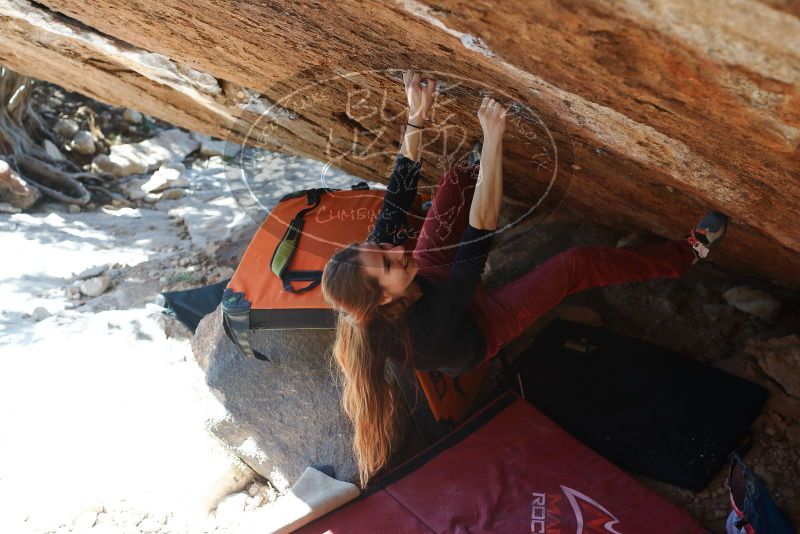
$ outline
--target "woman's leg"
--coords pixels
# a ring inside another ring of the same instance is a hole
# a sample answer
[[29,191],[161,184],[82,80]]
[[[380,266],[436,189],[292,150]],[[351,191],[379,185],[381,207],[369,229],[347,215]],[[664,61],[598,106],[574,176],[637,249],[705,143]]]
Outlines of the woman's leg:
[[486,359],[494,357],[502,347],[518,336],[539,317],[556,306],[568,295],[589,288],[638,281],[644,281],[662,277],[676,278],[691,268],[694,258],[691,246],[685,239],[627,248],[588,246],[575,247],[553,257],[520,278],[488,292],[479,288],[470,306],[486,341]]
[[455,167],[447,170],[442,177],[419,235],[413,255],[419,265],[420,273],[436,279],[441,279],[447,276],[463,232],[467,225],[470,207],[478,174],[478,166],[461,168]]

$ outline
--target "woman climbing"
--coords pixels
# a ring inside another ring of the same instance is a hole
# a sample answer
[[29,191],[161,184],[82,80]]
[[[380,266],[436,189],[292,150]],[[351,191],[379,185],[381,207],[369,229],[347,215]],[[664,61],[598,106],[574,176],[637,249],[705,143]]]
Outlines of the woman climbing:
[[387,462],[396,439],[396,394],[384,375],[388,357],[420,370],[438,370],[456,376],[491,358],[539,317],[554,307],[567,295],[592,287],[679,276],[708,253],[709,247],[726,232],[726,217],[712,211],[683,239],[628,248],[577,246],[555,256],[519,278],[487,292],[480,281],[498,219],[503,191],[502,168],[503,137],[508,109],[489,97],[483,99],[478,114],[483,133],[482,146],[476,144],[469,167],[448,170],[441,179],[412,253],[403,248],[406,212],[416,197],[421,164],[420,140],[433,98],[436,81],[428,79],[424,88],[420,73],[405,72],[404,81],[408,102],[408,124],[375,228],[365,242],[351,244],[331,257],[323,272],[322,289],[326,300],[339,312],[333,353],[344,377],[343,408],[354,424],[354,444],[362,485]]

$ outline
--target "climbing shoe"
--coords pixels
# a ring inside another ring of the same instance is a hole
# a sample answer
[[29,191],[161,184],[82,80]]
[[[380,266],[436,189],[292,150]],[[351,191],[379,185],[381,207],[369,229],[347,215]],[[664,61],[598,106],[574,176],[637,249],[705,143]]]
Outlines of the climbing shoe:
[[694,263],[707,256],[712,245],[720,240],[725,234],[727,227],[728,217],[718,212],[711,211],[692,229],[686,238],[687,242],[691,245],[695,255]]

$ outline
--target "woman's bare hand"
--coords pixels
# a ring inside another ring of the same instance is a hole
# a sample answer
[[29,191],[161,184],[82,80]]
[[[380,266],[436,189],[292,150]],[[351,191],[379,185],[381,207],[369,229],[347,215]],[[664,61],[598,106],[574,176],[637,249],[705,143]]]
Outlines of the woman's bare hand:
[[506,124],[506,116],[509,108],[505,108],[497,101],[487,96],[484,98],[478,111],[478,115],[483,132],[484,138],[484,142],[501,142]]
[[436,81],[428,78],[426,87],[422,87],[421,83],[422,78],[420,73],[407,70],[403,76],[409,107],[409,123],[422,127],[429,116],[429,110],[432,103],[436,86]]

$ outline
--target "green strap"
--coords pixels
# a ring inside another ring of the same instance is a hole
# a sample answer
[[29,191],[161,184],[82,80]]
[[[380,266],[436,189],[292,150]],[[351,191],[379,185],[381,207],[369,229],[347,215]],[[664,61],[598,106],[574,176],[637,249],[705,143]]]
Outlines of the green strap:
[[[289,292],[300,293],[311,290],[321,282],[322,271],[303,271],[299,270],[291,271],[289,267],[299,244],[304,224],[304,216],[318,206],[323,192],[319,190],[309,190],[308,195],[308,203],[313,205],[300,211],[290,223],[283,237],[276,247],[270,262],[270,270],[281,279],[284,289]],[[307,281],[311,283],[297,290],[292,286],[291,281]]]

